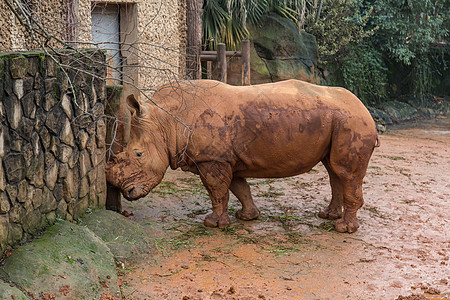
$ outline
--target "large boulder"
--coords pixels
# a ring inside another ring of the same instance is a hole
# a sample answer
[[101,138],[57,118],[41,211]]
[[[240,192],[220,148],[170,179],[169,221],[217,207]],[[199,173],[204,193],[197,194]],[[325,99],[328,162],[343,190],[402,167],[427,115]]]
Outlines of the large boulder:
[[[251,60],[251,84],[257,84],[292,79],[297,79],[313,83],[320,84],[322,81],[317,71],[318,50],[315,36],[300,30],[293,21],[274,14],[270,14],[263,17],[261,22],[262,26],[255,27],[250,29],[251,48],[250,52]],[[241,85],[241,64],[240,60],[231,60],[228,69],[228,83],[234,85]]]
[[[0,269],[0,277],[7,282],[12,282],[33,298],[43,294],[60,299],[99,299],[108,296],[119,298],[120,294],[117,279],[114,257],[107,245],[89,229],[66,221],[60,221],[40,237],[31,242],[17,249],[5,260],[4,264]],[[7,295],[18,292],[0,288],[0,295]]]
[[[298,79],[314,83],[318,83],[315,73],[317,64],[318,54],[316,40],[315,36],[299,30],[295,23],[289,19],[283,18],[277,15],[272,14],[263,17],[262,26],[251,29],[251,35],[255,51],[258,56],[265,64],[270,75],[271,81],[277,81],[289,79]],[[257,73],[256,69],[251,70]]]
[[119,282],[116,271],[116,266],[124,268],[140,260],[152,255],[156,250],[155,241],[146,229],[137,223],[126,218],[116,212],[104,210],[95,210],[82,219],[78,224],[62,221],[51,227],[41,236],[26,244],[15,249],[10,256],[5,258],[0,267],[0,299],[12,299],[11,295],[18,299],[27,299],[23,293],[31,297],[49,299],[120,299]]

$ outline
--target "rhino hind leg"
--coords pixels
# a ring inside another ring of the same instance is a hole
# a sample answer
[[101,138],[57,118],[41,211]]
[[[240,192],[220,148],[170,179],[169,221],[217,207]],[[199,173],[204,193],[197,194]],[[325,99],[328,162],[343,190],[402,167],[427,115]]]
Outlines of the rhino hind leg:
[[330,183],[332,191],[332,198],[330,204],[325,208],[319,211],[318,216],[324,219],[333,220],[338,219],[342,217],[343,207],[343,188],[340,180],[336,174],[331,168],[329,160],[329,156],[327,156],[322,162],[327,170],[328,171]]
[[227,212],[228,208],[229,192],[232,177],[231,166],[226,163],[209,162],[207,163],[202,163],[198,165],[199,174],[203,184],[208,192],[209,195],[212,202],[212,213],[206,216],[204,222],[205,226],[210,227],[216,227],[223,228],[229,226],[231,222]]
[[236,212],[236,218],[243,220],[253,220],[259,218],[260,212],[254,203],[251,194],[250,188],[245,178],[238,177],[234,177],[231,182],[230,188],[231,192],[235,195],[242,204],[242,208]]
[[357,212],[364,202],[363,198],[362,187],[363,181],[373,149],[373,144],[367,143],[357,149],[345,147],[345,144],[340,147],[332,148],[330,153],[329,168],[336,176],[342,187],[343,203],[343,217],[336,221],[335,226],[335,230],[339,232],[346,232],[353,233],[360,227],[357,218]]

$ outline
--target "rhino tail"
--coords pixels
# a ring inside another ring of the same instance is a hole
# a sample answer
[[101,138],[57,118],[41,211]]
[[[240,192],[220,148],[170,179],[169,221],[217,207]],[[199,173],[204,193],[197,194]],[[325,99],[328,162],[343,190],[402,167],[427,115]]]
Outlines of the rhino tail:
[[381,143],[378,136],[377,135],[376,141],[374,147],[380,147],[381,145]]

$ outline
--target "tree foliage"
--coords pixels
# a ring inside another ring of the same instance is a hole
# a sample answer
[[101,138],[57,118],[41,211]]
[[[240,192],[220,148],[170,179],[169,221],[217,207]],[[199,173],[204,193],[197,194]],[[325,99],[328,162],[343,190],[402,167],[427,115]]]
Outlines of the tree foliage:
[[273,12],[294,21],[299,24],[302,17],[302,13],[306,8],[307,4],[306,0],[205,0],[203,3],[203,13],[202,17],[203,25],[203,44],[209,48],[215,48],[216,43],[226,43],[228,49],[233,49],[237,48],[241,41],[249,36],[248,26],[258,26],[263,15]]
[[[377,42],[385,52],[398,61],[408,65],[412,64],[414,60],[428,54],[433,43],[443,41],[444,38],[448,36],[448,19],[450,14],[449,5],[444,4],[449,1],[413,0],[400,1],[396,0],[377,0],[372,2],[375,9],[373,21],[379,28],[376,38]],[[444,26],[446,22],[447,26]]]
[[323,60],[332,59],[337,55],[341,54],[345,47],[351,43],[360,43],[363,39],[372,35],[377,28],[366,29],[366,25],[372,12],[371,8],[364,10],[362,5],[362,1],[358,0],[325,0],[319,17],[316,13],[310,13],[306,18],[305,30],[310,33],[316,36],[319,53],[319,57]]

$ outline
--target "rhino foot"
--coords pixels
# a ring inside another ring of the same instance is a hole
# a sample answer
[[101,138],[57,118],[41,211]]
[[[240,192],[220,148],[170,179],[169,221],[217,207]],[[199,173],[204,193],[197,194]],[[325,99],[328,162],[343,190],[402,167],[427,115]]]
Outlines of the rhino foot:
[[338,219],[342,217],[342,212],[338,210],[334,210],[328,207],[324,209],[319,211],[318,215],[319,217],[324,219],[333,220]]
[[231,223],[230,219],[227,213],[226,212],[221,215],[220,217],[214,212],[205,217],[204,224],[205,226],[210,227],[216,227],[223,228],[228,227]]
[[338,232],[344,233],[345,232],[351,233],[356,232],[359,227],[359,224],[356,218],[351,218],[348,220],[342,218],[335,222],[335,230]]
[[247,221],[249,220],[253,220],[258,218],[260,214],[260,211],[255,207],[249,210],[245,210],[241,209],[236,212],[236,218]]

